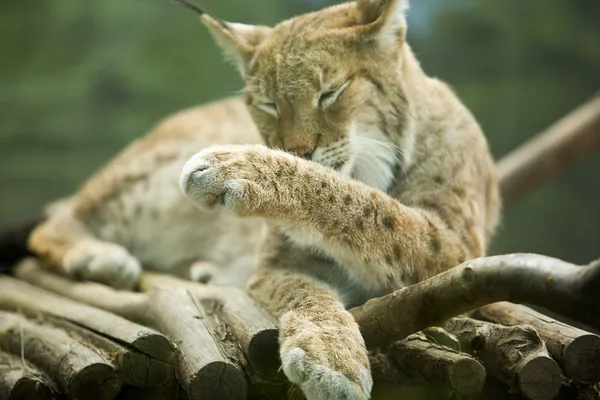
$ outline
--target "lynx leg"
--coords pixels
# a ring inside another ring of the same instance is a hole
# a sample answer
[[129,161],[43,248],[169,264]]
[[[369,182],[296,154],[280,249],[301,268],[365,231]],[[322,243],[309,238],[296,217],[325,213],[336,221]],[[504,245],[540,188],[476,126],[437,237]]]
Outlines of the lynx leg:
[[370,398],[372,380],[365,345],[357,325],[353,318],[344,308],[333,292],[326,286],[306,275],[279,269],[260,268],[249,281],[249,291],[256,299],[265,304],[280,321],[280,355],[284,371],[289,380],[301,388],[308,400],[335,399],[346,399],[350,400]]
[[94,237],[85,225],[67,212],[61,211],[52,216],[34,230],[30,236],[28,245],[31,250],[45,260],[49,266],[76,279],[90,280],[108,284],[117,288],[131,289],[138,283],[141,270],[139,262],[125,249],[119,245],[102,241]]

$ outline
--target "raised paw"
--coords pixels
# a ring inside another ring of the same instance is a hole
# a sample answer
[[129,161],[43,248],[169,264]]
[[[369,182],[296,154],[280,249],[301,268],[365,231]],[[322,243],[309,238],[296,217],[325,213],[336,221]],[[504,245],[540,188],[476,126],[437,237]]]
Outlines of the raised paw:
[[[328,327],[318,326],[300,317],[288,313],[282,319],[282,336],[280,353],[284,372],[290,381],[300,387],[308,400],[358,400],[369,399],[371,390],[373,384],[364,343],[356,326],[346,326]],[[286,331],[291,334],[287,336]]]
[[280,151],[272,150],[260,145],[230,145],[210,147],[191,157],[184,166],[180,178],[180,186],[185,195],[196,205],[202,208],[210,208],[220,205],[240,215],[248,216],[255,215],[258,209],[265,208],[277,197],[273,183],[277,171],[284,167],[292,157]]
[[132,289],[138,284],[141,272],[141,267],[139,261],[134,257],[124,248],[115,244],[93,240],[85,240],[76,244],[66,255],[63,261],[65,272],[76,279],[89,280],[104,283],[119,289]]

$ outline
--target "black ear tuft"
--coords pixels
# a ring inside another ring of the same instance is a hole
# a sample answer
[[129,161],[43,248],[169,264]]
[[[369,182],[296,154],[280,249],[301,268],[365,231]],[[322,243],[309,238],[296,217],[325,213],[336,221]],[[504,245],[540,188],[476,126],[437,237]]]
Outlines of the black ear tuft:
[[196,4],[188,0],[172,0],[179,3],[185,7],[191,10],[196,12],[199,15],[207,14],[206,13],[203,8],[202,8]]

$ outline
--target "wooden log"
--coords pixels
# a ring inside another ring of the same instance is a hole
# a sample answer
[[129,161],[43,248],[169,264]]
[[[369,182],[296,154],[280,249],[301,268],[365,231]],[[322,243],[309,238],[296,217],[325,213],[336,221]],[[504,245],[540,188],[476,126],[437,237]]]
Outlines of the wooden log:
[[550,356],[542,339],[533,327],[529,325],[520,325],[509,327],[469,318],[453,318],[444,323],[444,328],[457,336],[461,342],[462,348],[469,351],[482,361],[488,373],[513,389],[521,393],[527,398],[533,400],[547,400],[554,399],[558,394],[563,380],[561,371],[556,363]]
[[49,379],[30,365],[25,365],[22,359],[8,353],[0,351],[0,400],[52,400],[56,399],[56,394]]
[[573,327],[558,321],[525,306],[505,302],[501,302],[484,306],[473,312],[472,317],[509,326],[513,326],[521,324],[528,324],[534,327],[544,341],[551,355],[560,365],[568,378],[587,384],[594,384],[600,382],[600,336]]
[[515,202],[550,178],[565,170],[573,164],[600,147],[600,95],[596,95],[589,101],[557,122],[545,131],[536,136],[527,143],[519,147],[500,160],[497,166],[497,173],[499,177],[501,192],[504,202],[508,204]]
[[[72,286],[69,280],[50,273],[39,265],[40,261],[32,257],[21,262],[14,270],[14,275],[24,281],[47,290],[43,292],[39,291],[35,292],[35,296],[21,294],[19,289],[13,285],[9,296],[7,290],[0,289],[0,304],[13,304],[18,302],[19,307],[28,308],[34,308],[44,313],[60,317],[111,338],[126,346],[130,347],[155,359],[166,362],[172,361],[174,354],[173,344],[163,335],[154,330],[127,320],[128,315],[127,308],[143,307],[143,298],[138,294],[126,292],[116,292],[109,288],[104,289],[102,285],[95,285],[96,291],[89,293],[86,286]],[[0,277],[0,287],[8,287],[9,283],[14,281],[7,277]],[[94,303],[100,295],[105,303],[103,307],[96,307]],[[90,301],[74,302],[64,298],[78,299],[83,298]],[[62,294],[63,297],[53,295],[47,291]],[[124,295],[127,300],[126,305],[122,305]],[[113,312],[113,308],[124,312],[117,313]]]
[[4,312],[0,312],[0,350],[14,354],[22,354],[25,360],[35,365],[50,377],[58,386],[60,391],[75,399],[111,400],[117,395],[122,384],[113,365],[108,361],[89,348],[71,337],[65,332],[55,328],[38,324],[18,315]]
[[371,352],[370,359],[373,377],[377,381],[398,384],[426,384],[446,388],[457,394],[469,396],[475,395],[480,393],[484,384],[486,375],[484,367],[470,355],[430,342],[423,333],[417,333],[403,340],[392,343],[385,350]]
[[411,286],[403,288],[383,297],[369,300],[364,304],[350,310],[360,327],[368,347],[382,345],[405,337],[428,327],[439,325],[452,317],[493,302],[508,301],[538,305],[564,315],[569,315],[596,328],[600,328],[600,297],[596,293],[600,283],[600,261],[582,267],[553,258],[534,254],[513,254],[475,259]]
[[277,342],[278,334],[277,321],[242,289],[230,287],[218,287],[199,284],[174,277],[170,275],[151,273],[144,273],[141,279],[140,286],[141,291],[148,291],[158,287],[178,287],[185,288],[199,301],[205,305],[205,309],[211,313],[217,314],[219,318],[226,322],[237,339],[243,350],[252,372],[260,374],[271,379],[279,374],[283,379],[283,374],[280,374],[280,365]]
[[221,346],[214,329],[210,324],[211,319],[202,305],[184,289],[156,287],[146,293],[134,293],[116,290],[100,284],[87,282],[75,282],[55,274],[42,267],[37,260],[30,259],[15,268],[16,276],[43,288],[72,299],[110,312],[144,325],[150,326],[163,333],[177,345],[176,374],[183,388],[191,399],[205,398],[216,399],[245,399],[247,394],[247,384],[239,362],[241,358],[237,355],[229,355]]
[[175,383],[174,368],[172,364],[162,361],[154,359],[136,350],[124,346],[110,339],[95,333],[83,327],[78,326],[70,322],[55,317],[44,316],[44,322],[61,329],[77,340],[90,346],[99,354],[104,358],[112,363],[116,367],[117,371],[126,384],[142,388],[155,388],[160,387],[171,386]]
[[461,346],[459,341],[456,336],[442,328],[433,326],[435,327],[428,327],[422,331],[429,341],[434,343],[451,349],[457,351],[461,351]]
[[[143,387],[155,387],[171,384],[174,378],[174,368],[170,361],[174,356],[174,348],[164,336],[147,328],[130,322],[107,312],[83,305],[9,277],[0,277],[0,309],[20,312],[35,317],[43,315],[47,323],[57,326],[80,340],[91,344],[116,366],[119,373],[128,384]],[[93,320],[89,317],[95,317],[99,320]],[[148,348],[154,344],[157,348]],[[162,360],[155,357],[160,356]]]
[[142,318],[158,330],[168,335],[178,346],[182,356],[178,358],[178,373],[182,386],[191,399],[245,399],[247,395],[247,385],[244,374],[236,359],[229,359],[213,335],[209,322],[209,318],[203,307],[197,303],[190,293],[184,289],[171,288],[167,289],[155,288],[149,295],[149,300],[146,315]]

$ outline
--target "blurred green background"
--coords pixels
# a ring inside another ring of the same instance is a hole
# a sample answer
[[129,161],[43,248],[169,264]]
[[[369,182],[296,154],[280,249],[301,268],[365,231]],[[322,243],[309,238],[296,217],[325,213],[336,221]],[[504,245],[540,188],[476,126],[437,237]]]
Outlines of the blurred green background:
[[[38,211],[46,202],[68,194],[131,140],[141,136],[161,118],[179,109],[233,94],[241,87],[236,72],[226,64],[208,34],[192,13],[166,0],[127,1],[23,0],[0,2],[0,223],[14,221]],[[505,154],[585,101],[600,88],[600,0],[413,0],[409,20],[409,40],[427,72],[448,81],[478,118],[487,134],[496,158]],[[600,256],[600,154],[596,154],[505,212],[504,222],[492,249],[494,253],[518,251],[538,252],[582,263]],[[203,5],[215,15],[236,22],[272,24],[290,16],[327,5],[327,0],[202,0]]]

